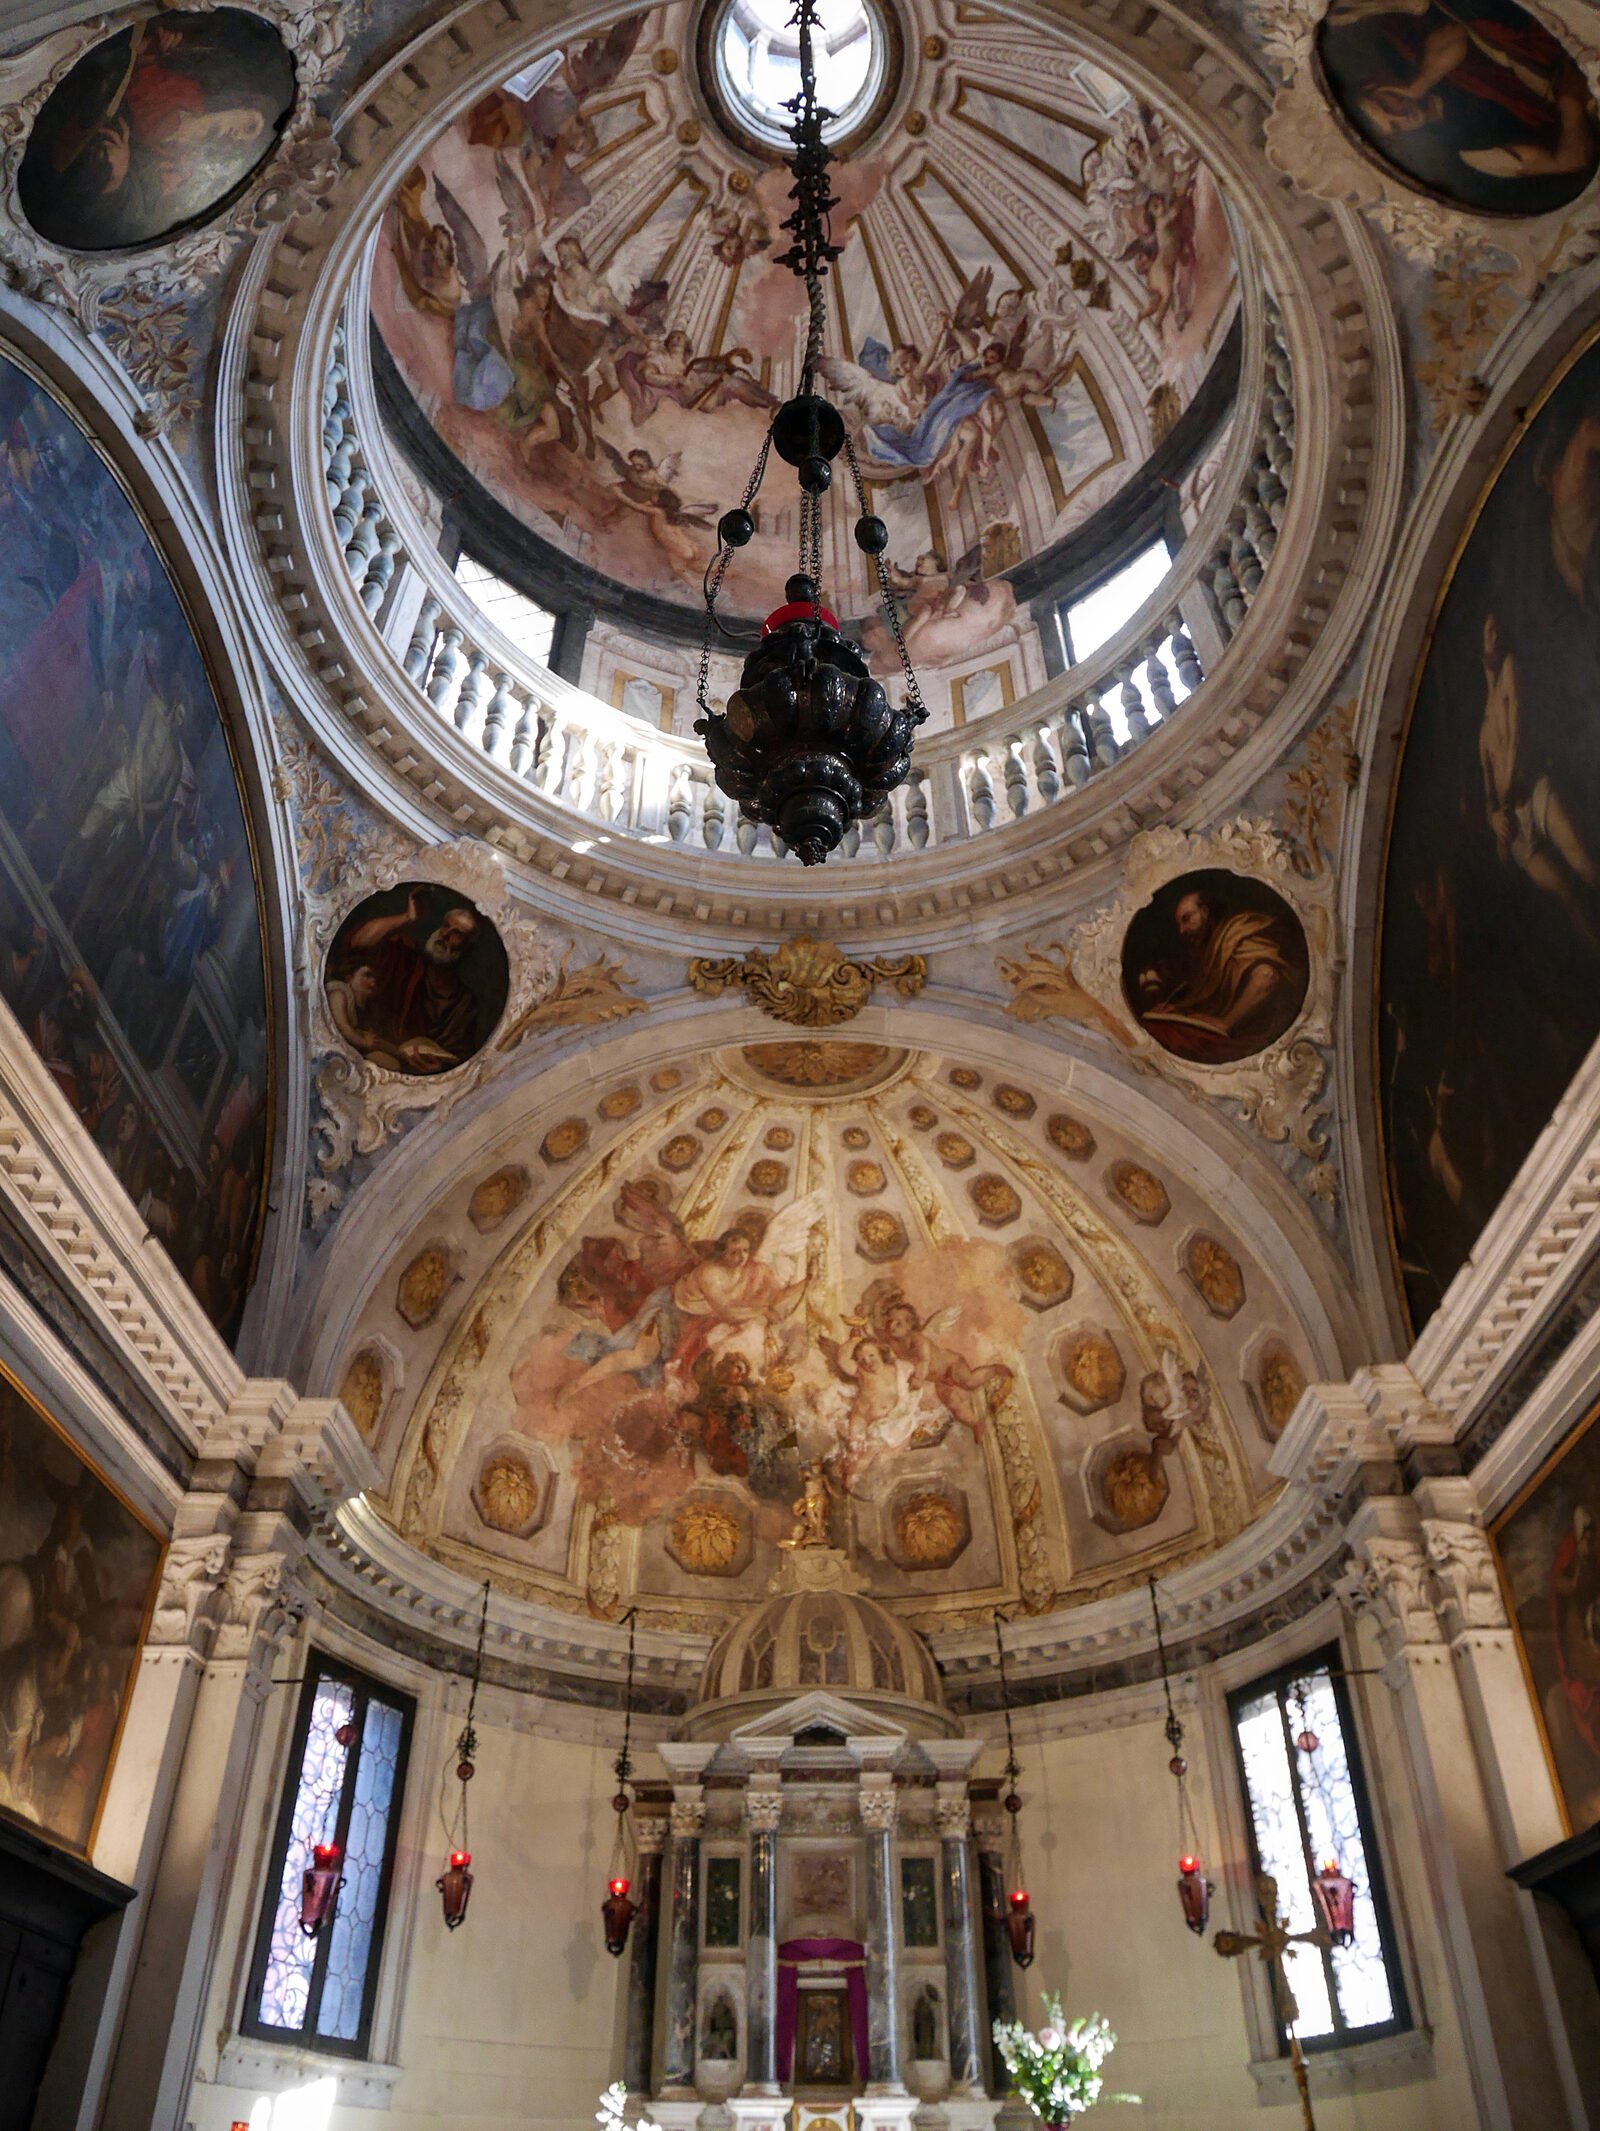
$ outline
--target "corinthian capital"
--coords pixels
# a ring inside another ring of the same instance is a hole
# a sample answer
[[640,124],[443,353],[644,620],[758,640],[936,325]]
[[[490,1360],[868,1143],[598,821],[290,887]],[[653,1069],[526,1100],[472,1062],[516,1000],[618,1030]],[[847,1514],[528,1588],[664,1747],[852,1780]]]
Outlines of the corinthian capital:
[[1482,1529],[1471,1523],[1424,1518],[1422,1528],[1427,1557],[1436,1581],[1445,1628],[1451,1642],[1467,1631],[1504,1629],[1509,1625],[1490,1544]]
[[230,1550],[230,1540],[223,1532],[175,1539],[169,1544],[147,1640],[150,1645],[171,1648],[189,1647],[203,1656],[213,1630],[212,1611]]
[[972,1816],[970,1799],[964,1789],[958,1792],[945,1790],[942,1785],[935,1807],[936,1825],[942,1839],[965,1839],[971,1830]]
[[1419,1538],[1373,1536],[1360,1541],[1356,1550],[1356,1603],[1370,1609],[1390,1656],[1405,1648],[1439,1644],[1443,1639],[1436,1603],[1432,1567]]
[[752,1833],[776,1833],[780,1825],[783,1807],[783,1794],[780,1788],[757,1788],[753,1786],[746,1790],[745,1803],[747,1822]]
[[865,1775],[862,1780],[860,1794],[860,1816],[865,1829],[874,1834],[892,1832],[897,1818],[897,1800],[892,1777],[885,1775]]
[[244,1660],[249,1667],[269,1672],[278,1646],[296,1628],[306,1609],[306,1598],[294,1574],[294,1565],[284,1553],[270,1552],[237,1556],[230,1567],[221,1591],[214,1655],[219,1660]]
[[698,1839],[703,1830],[706,1816],[706,1804],[697,1789],[692,1795],[682,1793],[675,1795],[670,1808],[670,1829],[674,1840]]

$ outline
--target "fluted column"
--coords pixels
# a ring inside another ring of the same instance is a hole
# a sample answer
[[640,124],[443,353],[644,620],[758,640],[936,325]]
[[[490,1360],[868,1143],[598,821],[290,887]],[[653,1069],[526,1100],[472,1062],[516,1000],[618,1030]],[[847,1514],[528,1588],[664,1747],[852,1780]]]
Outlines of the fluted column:
[[641,2099],[650,2095],[653,2064],[654,2020],[658,1959],[662,1855],[667,1833],[667,1821],[659,1815],[635,1816],[639,1911],[631,1934],[625,2015],[624,2078],[630,2098]]
[[782,1810],[782,1794],[775,1768],[762,1769],[746,1790],[746,1814],[749,1831],[749,1909],[747,1943],[747,1991],[745,2076],[744,2093],[754,2096],[775,2096],[780,2092],[776,2053],[777,1961],[776,1843]]
[[672,1844],[672,1886],[662,2095],[670,2099],[693,2099],[698,1972],[700,1851],[705,1808],[701,1785],[677,1785],[670,1817]]
[[892,1887],[892,1840],[897,1808],[893,1774],[885,1761],[872,1760],[863,1766],[860,1778],[860,1813],[866,1841],[866,1973],[868,2008],[868,2092],[898,2096],[904,2092],[900,2054],[897,1922]]
[[984,2096],[983,2068],[969,1850],[970,1804],[965,1782],[939,1782],[936,1813],[942,1848],[944,1923],[950,2067],[953,2091],[959,2096],[980,2098]]
[[992,2038],[992,2026],[995,2021],[1012,2022],[1016,2017],[1016,1994],[1006,1921],[1006,1895],[1003,1829],[999,1823],[981,1815],[976,1825],[983,1932],[985,1981],[991,2033],[989,2044],[989,2067],[992,2092],[1004,2095],[1010,2082],[1004,2061]]

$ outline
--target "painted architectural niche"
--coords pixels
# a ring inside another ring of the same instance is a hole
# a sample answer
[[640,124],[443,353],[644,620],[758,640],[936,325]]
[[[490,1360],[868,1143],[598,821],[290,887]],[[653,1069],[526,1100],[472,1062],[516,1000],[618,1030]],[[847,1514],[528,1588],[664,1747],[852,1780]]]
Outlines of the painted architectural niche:
[[[1273,1485],[1264,1467],[1284,1399],[1260,1359],[1303,1384],[1310,1350],[1268,1268],[1172,1170],[1159,1175],[1105,1124],[1065,1118],[1019,1080],[914,1052],[824,1040],[716,1053],[611,1086],[499,1148],[398,1254],[351,1351],[390,1341],[425,1394],[405,1421],[384,1425],[388,1510],[406,1534],[462,1570],[556,1604],[610,1611],[637,1599],[647,1617],[710,1626],[785,1575],[801,1503],[858,1588],[905,1611],[930,1633],[980,1620],[996,1602],[1040,1610],[1113,1584],[1134,1557],[1174,1564],[1241,1530]],[[510,1187],[527,1191],[502,1239],[472,1214]]]

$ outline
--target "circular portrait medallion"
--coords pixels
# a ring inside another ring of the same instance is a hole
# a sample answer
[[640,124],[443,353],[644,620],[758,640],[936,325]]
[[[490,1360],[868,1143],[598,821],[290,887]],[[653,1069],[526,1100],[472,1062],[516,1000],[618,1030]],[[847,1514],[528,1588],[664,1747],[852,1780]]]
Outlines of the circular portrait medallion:
[[1172,1055],[1207,1064],[1231,1064],[1259,1053],[1289,1029],[1301,1011],[1310,981],[1309,951],[1301,922],[1286,901],[1264,882],[1220,868],[1193,871],[1165,884],[1129,923],[1122,947],[1122,983],[1127,1004],[1141,1027]]
[[272,151],[295,102],[296,80],[292,57],[274,25],[252,11],[225,7],[207,11],[170,11],[151,14],[91,48],[53,90],[34,123],[18,173],[18,197],[27,220],[42,237],[66,249],[97,252],[153,245],[213,216],[236,196]]
[[323,981],[328,1008],[341,1040],[373,1067],[420,1078],[446,1072],[470,1059],[490,1037],[503,1012],[510,987],[505,947],[491,922],[462,894],[437,884],[406,883],[366,898],[341,924],[329,953]]
[[1600,117],[1581,70],[1555,36],[1513,0],[1332,0],[1318,31],[1317,51],[1325,82],[1338,110],[1368,148],[1408,182],[1460,208],[1504,218],[1558,211],[1586,189],[1600,166]]

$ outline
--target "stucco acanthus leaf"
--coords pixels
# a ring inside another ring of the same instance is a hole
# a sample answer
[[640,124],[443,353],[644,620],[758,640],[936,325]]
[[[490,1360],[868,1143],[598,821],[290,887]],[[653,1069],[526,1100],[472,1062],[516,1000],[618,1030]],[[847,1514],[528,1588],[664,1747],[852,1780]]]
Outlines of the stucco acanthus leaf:
[[942,1839],[963,1839],[970,1833],[972,1816],[970,1799],[964,1793],[959,1796],[941,1797],[936,1801],[935,1816],[938,1833]]
[[782,1789],[757,1789],[753,1787],[747,1790],[745,1801],[747,1819],[750,1831],[760,1833],[777,1833],[781,1822],[784,1802]]
[[692,988],[713,999],[740,987],[761,1010],[786,1025],[813,1028],[833,1027],[856,1017],[867,1003],[874,986],[882,983],[904,999],[921,992],[926,976],[926,961],[917,955],[857,962],[833,946],[804,936],[786,942],[771,954],[755,949],[741,958],[693,959],[687,975]]
[[1434,1582],[1429,1560],[1421,1545],[1411,1539],[1373,1537],[1361,1542],[1356,1563],[1356,1587],[1352,1596],[1373,1613],[1384,1641],[1391,1654],[1404,1647],[1438,1644],[1443,1638],[1435,1602]]
[[[139,5],[108,12],[39,41],[13,59],[6,106],[0,114],[0,278],[29,300],[59,308],[106,346],[142,399],[139,433],[155,437],[200,411],[203,351],[189,329],[188,306],[208,282],[220,278],[242,248],[269,228],[325,208],[344,169],[343,154],[315,100],[344,56],[350,30],[365,12],[367,0],[252,0],[252,8],[276,26],[295,64],[296,97],[278,140],[238,197],[208,221],[138,250],[100,255],[65,250],[37,234],[22,212],[17,177],[33,122],[59,83],[95,44],[149,12]],[[229,0],[185,0],[191,12],[211,11]]]
[[880,1786],[869,1787],[864,1783],[860,1792],[859,1805],[860,1816],[863,1827],[871,1833],[891,1833],[895,1827],[898,1801],[891,1783]]
[[[1268,1143],[1290,1145],[1308,1166],[1298,1177],[1307,1195],[1332,1205],[1337,1199],[1337,1174],[1328,1160],[1327,1050],[1332,1042],[1338,953],[1334,874],[1324,864],[1308,865],[1289,837],[1267,820],[1244,817],[1209,832],[1186,832],[1165,825],[1140,834],[1130,843],[1121,892],[1066,943],[1026,944],[1021,958],[1000,956],[997,973],[1013,994],[1007,1010],[1020,1021],[1067,1019],[1112,1035],[1132,1065],[1180,1084],[1193,1094],[1231,1101],[1243,1121]],[[1133,1019],[1122,993],[1122,950],[1129,924],[1158,888],[1185,873],[1218,868],[1265,882],[1289,904],[1304,928],[1311,966],[1306,998],[1293,1023],[1273,1042],[1248,1059],[1220,1065],[1179,1058],[1163,1048]]]
[[670,1831],[674,1840],[698,1840],[704,1828],[706,1817],[706,1803],[700,1795],[674,1795],[669,1811]]
[[267,1552],[236,1557],[229,1568],[222,1588],[213,1656],[219,1660],[243,1660],[259,1670],[269,1669],[276,1649],[293,1631],[306,1612],[307,1600],[296,1580],[290,1558],[284,1553]]

